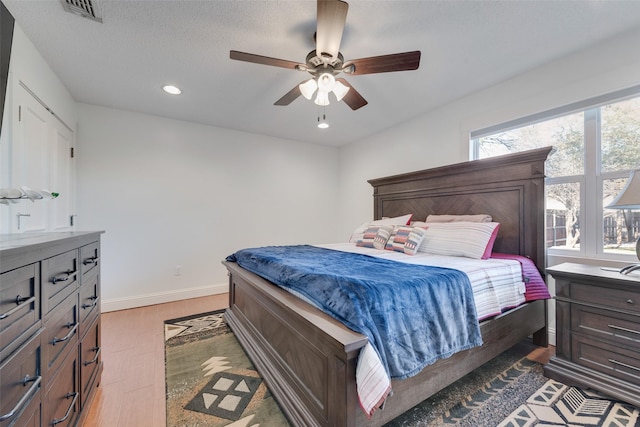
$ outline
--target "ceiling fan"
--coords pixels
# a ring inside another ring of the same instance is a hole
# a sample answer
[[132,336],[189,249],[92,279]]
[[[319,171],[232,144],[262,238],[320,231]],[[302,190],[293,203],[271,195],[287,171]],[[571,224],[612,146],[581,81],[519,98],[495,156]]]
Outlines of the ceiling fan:
[[333,93],[338,101],[342,100],[354,111],[366,105],[367,101],[343,78],[336,78],[339,74],[358,75],[413,70],[419,67],[421,51],[415,51],[377,56],[345,61],[339,50],[345,25],[348,8],[348,3],[340,0],[317,0],[317,27],[315,36],[316,48],[307,55],[305,63],[301,63],[232,50],[230,52],[230,59],[308,72],[313,76],[295,87],[274,103],[274,105],[287,106],[301,95],[310,100],[316,93],[315,104],[322,106],[329,105],[329,93]]

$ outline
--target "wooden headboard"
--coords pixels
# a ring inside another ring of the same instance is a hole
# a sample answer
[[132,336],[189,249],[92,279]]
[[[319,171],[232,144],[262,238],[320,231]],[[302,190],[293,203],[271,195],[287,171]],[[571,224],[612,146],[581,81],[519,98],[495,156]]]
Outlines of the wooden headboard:
[[517,254],[525,256],[533,260],[542,273],[545,269],[545,244],[544,163],[553,147],[546,147],[525,152],[466,162],[420,171],[369,180],[374,190],[374,219],[414,213],[413,220],[424,221],[429,214],[488,214],[501,225],[494,247],[494,252]]

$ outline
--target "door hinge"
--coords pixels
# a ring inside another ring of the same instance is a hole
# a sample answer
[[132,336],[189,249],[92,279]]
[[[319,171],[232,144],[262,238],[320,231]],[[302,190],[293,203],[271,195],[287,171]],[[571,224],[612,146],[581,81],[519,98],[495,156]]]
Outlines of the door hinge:
[[74,225],[74,217],[77,215],[70,215],[70,224],[69,224],[72,228]]
[[70,150],[70,157],[73,158],[74,158],[74,147],[71,147]]

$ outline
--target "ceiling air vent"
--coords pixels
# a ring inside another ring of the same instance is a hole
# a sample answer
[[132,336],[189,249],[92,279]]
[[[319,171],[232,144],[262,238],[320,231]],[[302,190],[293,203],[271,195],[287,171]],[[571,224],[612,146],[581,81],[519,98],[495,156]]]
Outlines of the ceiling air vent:
[[62,3],[65,10],[76,15],[94,20],[95,21],[102,23],[102,19],[98,9],[96,0],[61,0]]

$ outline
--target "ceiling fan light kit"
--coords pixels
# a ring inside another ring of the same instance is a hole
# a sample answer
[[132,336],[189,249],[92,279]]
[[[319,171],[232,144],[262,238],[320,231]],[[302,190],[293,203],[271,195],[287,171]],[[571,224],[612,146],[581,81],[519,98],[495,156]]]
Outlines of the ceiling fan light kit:
[[314,103],[320,106],[329,105],[329,93],[333,92],[338,102],[343,101],[353,110],[361,108],[368,103],[345,79],[335,77],[344,72],[352,76],[359,75],[419,69],[421,51],[415,51],[363,58],[345,62],[342,53],[339,51],[348,11],[348,3],[340,0],[317,0],[317,27],[315,36],[316,48],[307,55],[304,64],[291,61],[231,50],[230,59],[302,71],[311,74],[312,78],[301,82],[273,104],[283,106],[288,105],[301,95],[310,101],[316,92]]

